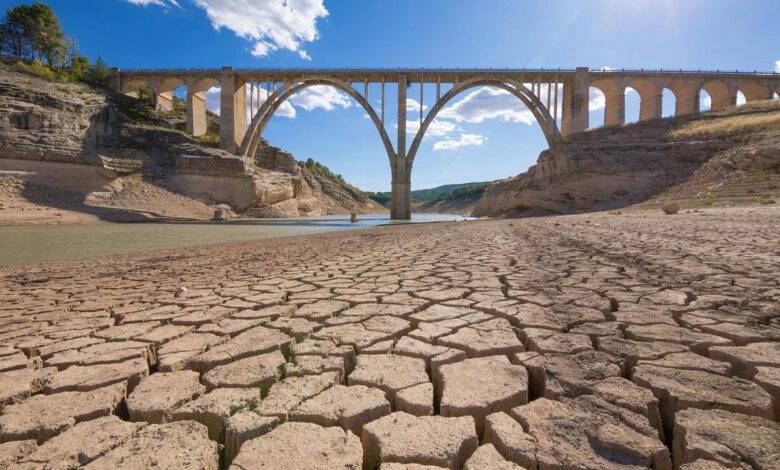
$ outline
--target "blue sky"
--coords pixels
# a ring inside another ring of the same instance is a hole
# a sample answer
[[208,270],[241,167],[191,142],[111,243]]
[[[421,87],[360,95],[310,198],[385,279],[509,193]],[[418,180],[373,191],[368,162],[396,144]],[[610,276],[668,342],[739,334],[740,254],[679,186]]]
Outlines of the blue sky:
[[[421,67],[573,68],[577,66],[627,68],[771,70],[780,66],[780,3],[776,0],[480,0],[76,0],[49,0],[69,34],[77,36],[82,53],[93,58],[101,55],[110,65],[122,68],[235,67]],[[414,189],[461,182],[505,178],[527,170],[546,146],[541,130],[519,103],[490,88],[460,94],[434,132],[429,132],[416,159],[412,179]],[[274,117],[265,134],[268,141],[293,153],[300,160],[313,157],[364,190],[389,190],[390,172],[385,151],[374,128],[361,108],[343,95],[328,89],[308,91]],[[637,119],[639,98],[627,94],[627,120]],[[604,117],[597,95],[592,98],[591,124],[598,124]],[[2,10],[25,2],[17,0],[0,0]],[[664,115],[673,110],[673,97],[664,97]],[[409,98],[419,99],[417,84],[409,90]],[[432,103],[434,90],[426,90],[424,103]],[[395,142],[393,119],[388,119],[388,131]],[[388,116],[396,114],[388,93]],[[409,110],[409,119],[417,120],[417,111]],[[372,104],[379,93],[372,89]]]

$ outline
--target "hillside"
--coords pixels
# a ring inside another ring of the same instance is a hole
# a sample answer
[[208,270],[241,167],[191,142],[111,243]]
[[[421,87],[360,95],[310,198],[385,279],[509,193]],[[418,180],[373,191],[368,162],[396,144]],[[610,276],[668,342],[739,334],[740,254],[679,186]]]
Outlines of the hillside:
[[[0,183],[0,224],[69,223],[97,220],[128,221],[160,219],[209,219],[218,207],[231,216],[249,215],[282,217],[378,211],[383,209],[342,180],[336,180],[323,173],[314,174],[287,153],[286,158],[292,161],[283,168],[264,166],[261,158],[246,162],[217,148],[213,135],[219,131],[215,115],[209,118],[209,135],[197,139],[183,132],[184,114],[180,106],[169,112],[155,111],[144,101],[80,82],[48,81],[18,70],[10,61],[0,63]],[[264,144],[258,150],[258,155],[273,148]]]
[[413,206],[413,212],[432,213],[445,213],[463,215],[471,215],[476,204],[481,198],[487,188],[491,183],[485,183],[472,183],[443,186],[439,188],[449,188],[449,190],[442,193],[432,200],[420,203],[415,203]]
[[668,201],[678,202],[684,207],[774,204],[780,195],[780,100],[753,103],[720,111],[651,121],[614,128],[601,128],[574,135],[568,143],[558,149],[543,151],[536,164],[523,174],[497,182],[490,186],[475,207],[474,216],[521,216],[568,213],[626,207],[657,207]]
[[[427,189],[416,190],[410,191],[413,205],[413,212],[442,213],[458,213],[471,212],[472,206],[481,195],[484,188],[491,183],[488,182],[469,182],[471,183],[449,184]],[[389,208],[391,192],[386,192],[367,193],[374,201]]]

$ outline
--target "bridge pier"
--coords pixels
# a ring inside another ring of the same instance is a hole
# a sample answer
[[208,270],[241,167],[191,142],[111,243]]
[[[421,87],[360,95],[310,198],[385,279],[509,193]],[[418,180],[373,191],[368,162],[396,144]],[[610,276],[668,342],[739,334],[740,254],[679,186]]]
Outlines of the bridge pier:
[[589,69],[586,67],[578,67],[575,72],[573,77],[563,83],[563,105],[561,121],[561,136],[566,139],[569,135],[586,130],[589,126],[589,88],[590,84]]
[[241,144],[247,129],[246,94],[245,84],[235,73],[232,67],[224,67],[221,72],[220,81],[221,90],[220,117],[220,148],[235,154]]
[[390,155],[392,180],[391,193],[391,220],[411,220],[411,188],[410,179],[411,168],[407,165],[406,156],[407,148],[406,144],[407,92],[407,76],[402,74],[398,76],[398,90],[397,145],[395,155]]

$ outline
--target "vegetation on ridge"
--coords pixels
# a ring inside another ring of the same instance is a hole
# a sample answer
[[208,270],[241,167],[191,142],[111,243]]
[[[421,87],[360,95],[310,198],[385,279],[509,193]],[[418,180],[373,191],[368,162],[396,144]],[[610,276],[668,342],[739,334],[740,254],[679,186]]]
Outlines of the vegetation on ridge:
[[78,54],[78,47],[75,37],[64,35],[59,20],[51,7],[44,3],[36,2],[31,5],[22,5],[9,9],[0,22],[0,54],[16,58],[15,67],[18,71],[34,75],[47,81],[71,81],[80,80],[93,83],[104,84],[111,74],[104,61],[99,57],[93,65],[88,57]]

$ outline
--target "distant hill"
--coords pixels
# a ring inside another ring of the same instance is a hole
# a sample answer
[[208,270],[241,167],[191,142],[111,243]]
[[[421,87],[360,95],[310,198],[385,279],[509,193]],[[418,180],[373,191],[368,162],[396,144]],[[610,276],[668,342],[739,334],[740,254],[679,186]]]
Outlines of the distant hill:
[[[491,182],[469,182],[471,183],[452,184],[444,185],[432,188],[419,190],[414,190],[411,192],[412,202],[415,204],[421,204],[445,200],[457,194],[452,194],[457,190],[462,190],[467,188],[486,187]],[[375,193],[367,193],[371,199],[383,205],[389,206],[391,192],[377,192]]]

